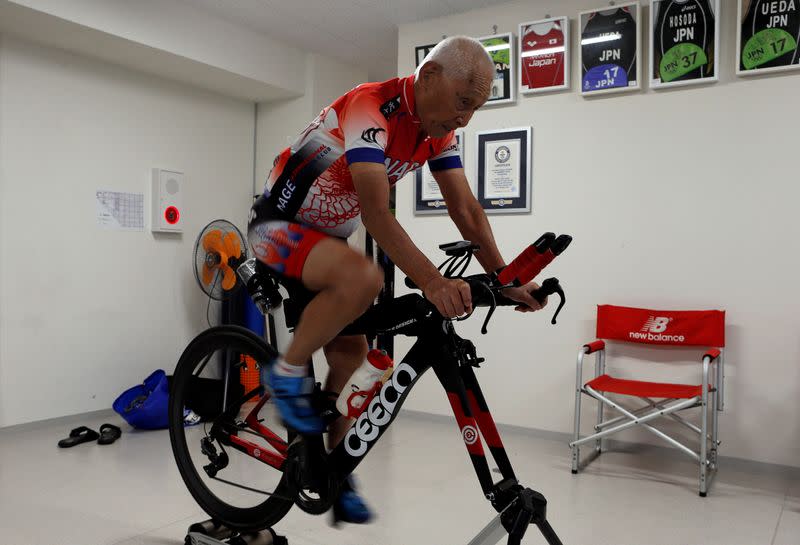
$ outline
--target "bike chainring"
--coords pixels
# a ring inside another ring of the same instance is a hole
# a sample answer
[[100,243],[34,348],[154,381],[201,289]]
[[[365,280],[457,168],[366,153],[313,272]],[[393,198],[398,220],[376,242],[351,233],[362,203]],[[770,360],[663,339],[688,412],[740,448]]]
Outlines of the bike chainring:
[[284,473],[287,480],[289,495],[300,509],[310,514],[317,515],[327,512],[331,507],[338,496],[339,490],[339,483],[337,478],[330,470],[321,437],[317,438],[298,438],[288,448],[287,456],[284,466]]

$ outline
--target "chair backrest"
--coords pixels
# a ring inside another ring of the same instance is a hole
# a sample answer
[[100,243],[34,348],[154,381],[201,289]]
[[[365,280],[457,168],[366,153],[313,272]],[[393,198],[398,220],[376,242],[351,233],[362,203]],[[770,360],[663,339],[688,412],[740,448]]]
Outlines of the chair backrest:
[[598,305],[596,333],[599,339],[616,340],[628,342],[675,346],[725,347],[725,311],[713,310],[671,311],[644,309],[607,305]]

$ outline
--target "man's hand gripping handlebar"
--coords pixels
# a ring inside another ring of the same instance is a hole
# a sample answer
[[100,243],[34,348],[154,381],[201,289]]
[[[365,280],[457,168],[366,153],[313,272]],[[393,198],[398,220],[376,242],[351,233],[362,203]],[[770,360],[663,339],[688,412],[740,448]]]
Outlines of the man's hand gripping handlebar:
[[[548,265],[568,247],[572,240],[571,236],[562,234],[557,237],[554,233],[548,232],[543,235],[534,243],[529,246],[508,265],[498,272],[491,274],[462,275],[472,259],[473,253],[480,248],[468,241],[460,241],[439,246],[450,257],[438,267],[444,278],[456,278],[465,281],[470,287],[472,298],[472,307],[486,306],[490,307],[482,328],[482,333],[486,333],[489,320],[497,306],[518,306],[519,302],[504,296],[502,291],[508,288],[524,286],[530,282]],[[544,280],[539,288],[530,293],[540,305],[544,305],[549,295],[558,294],[561,299],[552,319],[551,323],[555,324],[557,317],[566,302],[564,292],[557,278],[549,278]],[[404,282],[412,289],[420,289],[407,277]],[[461,321],[471,316],[471,312],[456,320]]]

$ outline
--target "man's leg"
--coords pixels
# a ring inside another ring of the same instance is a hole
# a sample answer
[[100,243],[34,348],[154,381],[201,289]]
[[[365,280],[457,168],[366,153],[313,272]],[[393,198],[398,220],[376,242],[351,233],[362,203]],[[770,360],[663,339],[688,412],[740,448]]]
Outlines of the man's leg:
[[[325,386],[326,391],[340,393],[346,385],[348,380],[365,360],[369,348],[366,337],[362,335],[337,337],[325,345],[324,350],[325,356],[330,368]],[[351,425],[351,421],[345,417],[341,417],[329,427],[329,448],[334,448],[341,441]]]
[[[326,385],[327,390],[340,392],[353,372],[364,362],[368,348],[365,336],[336,337],[342,329],[366,311],[382,288],[384,274],[375,264],[338,239],[324,238],[315,242],[303,260],[301,281],[308,289],[319,292],[305,308],[295,329],[293,339],[279,364],[285,364],[290,375],[307,374],[305,367],[315,351],[324,346],[330,369]],[[372,519],[372,513],[356,491],[352,480],[348,478],[344,483],[334,506],[335,517],[339,520],[355,523],[365,523]],[[285,419],[284,410],[295,413],[295,425],[305,425],[308,432],[321,425],[321,421],[313,422],[314,415],[309,415],[309,408],[287,406],[281,412]],[[331,447],[339,443],[347,432],[349,421],[342,417],[332,424],[329,430],[329,443]],[[287,263],[289,269],[296,272],[299,267],[299,263]],[[295,389],[290,395],[307,395]],[[295,397],[294,403],[303,401]],[[276,373],[287,372],[276,369]]]
[[308,374],[307,363],[314,352],[336,337],[341,330],[366,310],[381,289],[382,273],[376,265],[341,241],[304,226],[283,220],[268,220],[259,222],[257,218],[249,227],[248,237],[257,257],[266,265],[289,278],[299,279],[305,287],[317,293],[304,310],[295,329],[293,339],[284,354],[274,365],[264,369],[265,382],[272,393],[282,417],[289,426],[303,433],[321,433],[323,424],[311,405],[309,395],[313,389],[313,383],[307,379]]
[[[324,350],[325,356],[330,368],[324,389],[330,392],[341,392],[346,385],[353,372],[364,362],[369,348],[366,337],[362,335],[337,337],[325,345]],[[365,523],[370,521],[374,515],[356,489],[352,474],[342,484],[342,488],[334,506],[334,515],[337,520],[354,523]],[[328,444],[331,449],[338,445],[342,440],[351,426],[353,421],[343,416],[329,426]]]
[[[332,341],[342,329],[366,311],[382,288],[383,278],[381,270],[368,259],[337,239],[322,239],[309,252],[302,270],[302,282],[308,289],[319,292],[305,308],[295,329],[293,340],[283,356],[289,365],[304,366],[315,351]],[[364,358],[353,364],[357,367]],[[341,379],[342,383],[348,379],[348,375]]]
[[[293,338],[284,354],[269,372],[266,383],[274,395],[282,417],[289,426],[303,433],[320,433],[324,425],[310,403],[308,396],[313,389],[313,384],[305,378],[308,374],[307,363],[314,352],[335,338],[342,329],[366,311],[382,287],[382,274],[377,266],[338,239],[324,238],[317,241],[309,251],[302,269],[301,281],[309,289],[317,293],[304,310],[295,329]],[[333,427],[334,434],[341,434],[346,423],[337,422]],[[348,380],[348,375],[337,380]],[[334,371],[335,378],[340,376]]]

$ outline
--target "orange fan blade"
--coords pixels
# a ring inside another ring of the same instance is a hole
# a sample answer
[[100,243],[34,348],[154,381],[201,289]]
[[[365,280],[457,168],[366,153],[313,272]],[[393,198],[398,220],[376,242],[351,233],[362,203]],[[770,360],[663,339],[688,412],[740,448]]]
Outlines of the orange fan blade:
[[202,277],[203,284],[206,286],[210,286],[215,276],[216,268],[210,268],[207,264],[203,264]]
[[224,273],[222,284],[223,290],[230,290],[235,286],[236,282],[236,276],[232,268],[231,268],[225,264],[221,265],[221,269]]
[[217,230],[212,230],[207,233],[203,238],[202,244],[204,249],[209,252],[223,253],[224,249],[223,239],[221,231]]
[[231,257],[237,258],[241,257],[241,247],[238,236],[235,232],[228,232],[224,237],[224,246],[226,254]]

